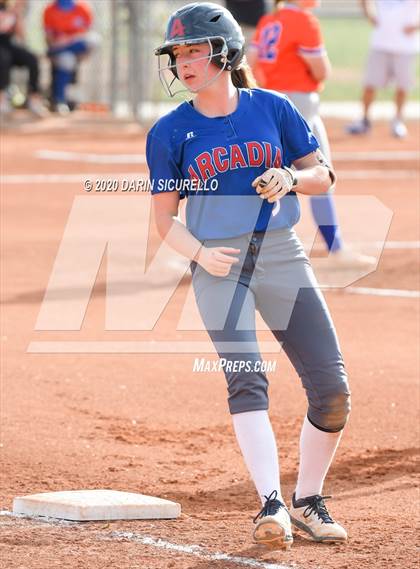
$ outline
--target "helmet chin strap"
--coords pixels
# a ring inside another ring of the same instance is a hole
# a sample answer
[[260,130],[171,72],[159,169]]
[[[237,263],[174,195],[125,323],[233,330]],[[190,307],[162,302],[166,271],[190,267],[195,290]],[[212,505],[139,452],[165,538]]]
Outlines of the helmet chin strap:
[[[178,94],[183,93],[197,93],[215,82],[226,69],[228,61],[227,58],[227,48],[226,41],[222,37],[224,44],[220,53],[214,53],[213,46],[209,38],[203,38],[203,40],[207,40],[210,48],[210,52],[208,55],[198,58],[190,60],[186,63],[193,63],[198,61],[207,59],[208,60],[205,72],[206,76],[208,73],[209,67],[214,56],[221,56],[223,64],[218,73],[209,79],[203,82],[200,86],[193,90],[184,85],[180,79],[174,75],[170,83],[165,76],[164,71],[169,71],[173,74],[173,69],[176,68],[176,64],[172,64],[164,66],[160,66],[161,60],[161,55],[158,56],[158,65],[159,67],[158,72],[160,81],[169,97],[173,97]],[[185,88],[174,91],[172,91],[172,85],[177,78]]]

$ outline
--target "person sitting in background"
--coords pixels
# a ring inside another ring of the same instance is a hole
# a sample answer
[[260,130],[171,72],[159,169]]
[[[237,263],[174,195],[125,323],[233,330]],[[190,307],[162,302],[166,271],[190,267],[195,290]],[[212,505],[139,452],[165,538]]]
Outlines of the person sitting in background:
[[93,17],[91,9],[87,3],[80,0],[55,0],[45,8],[43,17],[46,39],[48,46],[48,54],[52,62],[52,98],[55,109],[61,114],[68,114],[69,109],[66,91],[68,85],[74,81],[78,66],[82,58],[88,55],[96,42],[96,38],[91,32]]
[[391,125],[391,133],[397,138],[404,138],[407,134],[407,128],[403,121],[403,112],[408,93],[414,82],[415,57],[419,50],[419,35],[420,5],[418,0],[376,0],[376,14],[372,9],[372,3],[367,0],[360,0],[365,15],[374,28],[371,35],[370,45],[364,80],[364,88],[362,99],[364,110],[363,118],[347,126],[347,133],[356,135],[369,133],[371,126],[369,112],[378,88],[384,88],[394,79],[396,87],[395,98],[396,113]]
[[21,12],[19,11],[17,3],[13,4],[8,0],[0,0],[0,115],[4,116],[10,114],[12,108],[9,101],[7,90],[10,85],[10,74],[13,67],[22,67],[27,69],[29,75],[27,95],[27,107],[37,117],[43,117],[48,113],[43,105],[40,94],[39,79],[39,66],[37,56],[32,52],[22,45],[24,38],[24,32]]

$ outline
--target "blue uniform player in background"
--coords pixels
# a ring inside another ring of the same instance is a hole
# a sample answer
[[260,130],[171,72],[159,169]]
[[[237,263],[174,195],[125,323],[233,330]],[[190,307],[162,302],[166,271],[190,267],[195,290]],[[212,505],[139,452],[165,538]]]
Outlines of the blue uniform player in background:
[[[165,41],[157,50],[161,80],[170,95],[175,94],[175,84],[196,96],[159,120],[147,135],[147,153],[156,223],[160,234],[175,250],[190,259],[195,297],[202,319],[220,357],[229,364],[224,369],[228,387],[228,404],[239,446],[263,506],[255,519],[254,540],[288,549],[293,541],[291,524],[303,531],[306,537],[319,541],[346,541],[347,533],[329,514],[322,493],[323,484],[346,423],[350,407],[347,377],[334,326],[324,299],[320,292],[309,261],[293,228],[299,218],[299,204],[296,193],[311,195],[326,193],[335,180],[335,175],[326,163],[307,124],[288,98],[275,92],[256,88],[244,59],[244,39],[239,25],[225,8],[212,3],[193,3],[178,9],[169,20]],[[276,443],[268,413],[268,381],[259,364],[261,360],[255,329],[256,309],[281,344],[300,377],[307,396],[308,410],[303,422],[300,441],[300,462],[297,484],[288,510],[282,497]],[[181,199],[187,199],[186,226],[177,218]],[[254,364],[246,367],[235,364],[245,362]]]

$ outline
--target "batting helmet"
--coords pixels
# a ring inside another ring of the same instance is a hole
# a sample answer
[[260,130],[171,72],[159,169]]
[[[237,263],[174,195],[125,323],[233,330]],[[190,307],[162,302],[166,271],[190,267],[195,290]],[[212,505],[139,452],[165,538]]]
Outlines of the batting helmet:
[[221,5],[208,2],[194,2],[179,9],[171,15],[166,30],[164,43],[155,50],[155,54],[159,56],[166,54],[171,58],[169,67],[174,75],[177,76],[175,58],[172,50],[175,45],[188,45],[209,42],[211,49],[210,58],[212,62],[221,69],[232,70],[239,66],[244,54],[244,45],[245,41],[240,27],[229,11]]

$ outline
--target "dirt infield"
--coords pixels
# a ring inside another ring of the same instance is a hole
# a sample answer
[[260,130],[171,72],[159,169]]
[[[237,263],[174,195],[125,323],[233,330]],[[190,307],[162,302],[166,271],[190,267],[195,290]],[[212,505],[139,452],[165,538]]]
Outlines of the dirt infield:
[[[13,496],[39,492],[88,488],[107,488],[152,494],[181,502],[183,513],[179,520],[68,524],[55,524],[1,515],[1,557],[7,569],[91,568],[114,567],[120,569],[224,569],[243,566],[342,569],[417,568],[416,533],[418,523],[417,484],[419,337],[418,298],[349,294],[344,290],[330,290],[325,294],[335,321],[349,372],[353,398],[353,412],[324,490],[333,496],[330,511],[347,528],[350,538],[346,546],[314,544],[297,535],[290,552],[264,550],[251,543],[252,519],[260,507],[238,449],[227,409],[225,381],[221,373],[193,373],[194,354],[27,354],[31,341],[58,340],[135,340],[149,338],[145,333],[104,331],[105,268],[102,264],[81,331],[36,331],[34,327],[73,200],[84,193],[82,182],[65,177],[73,174],[146,173],[145,165],[46,160],[36,156],[39,150],[105,154],[144,154],[144,133],[138,126],[81,116],[71,123],[66,119],[20,125],[2,133],[2,254],[2,477],[0,510],[11,510]],[[388,242],[418,242],[419,194],[418,160],[397,158],[336,161],[337,173],[344,172],[338,187],[338,195],[373,195],[394,212]],[[270,375],[270,412],[279,447],[284,495],[289,500],[296,480],[300,423],[305,412],[304,392],[284,354],[279,355],[276,372]],[[418,245],[385,248],[376,271],[352,285],[358,287],[405,290],[419,290]],[[344,136],[341,122],[330,122],[333,153],[418,151],[420,124],[410,124],[410,137],[402,142],[391,138],[386,124],[378,124],[370,137],[355,139]],[[160,338],[175,339],[174,325],[190,282],[185,277],[154,332]],[[363,170],[384,172],[356,180],[349,173]],[[31,181],[24,176],[54,174],[63,178]],[[154,234],[149,254],[157,249]],[[216,552],[234,557],[217,558]]]

